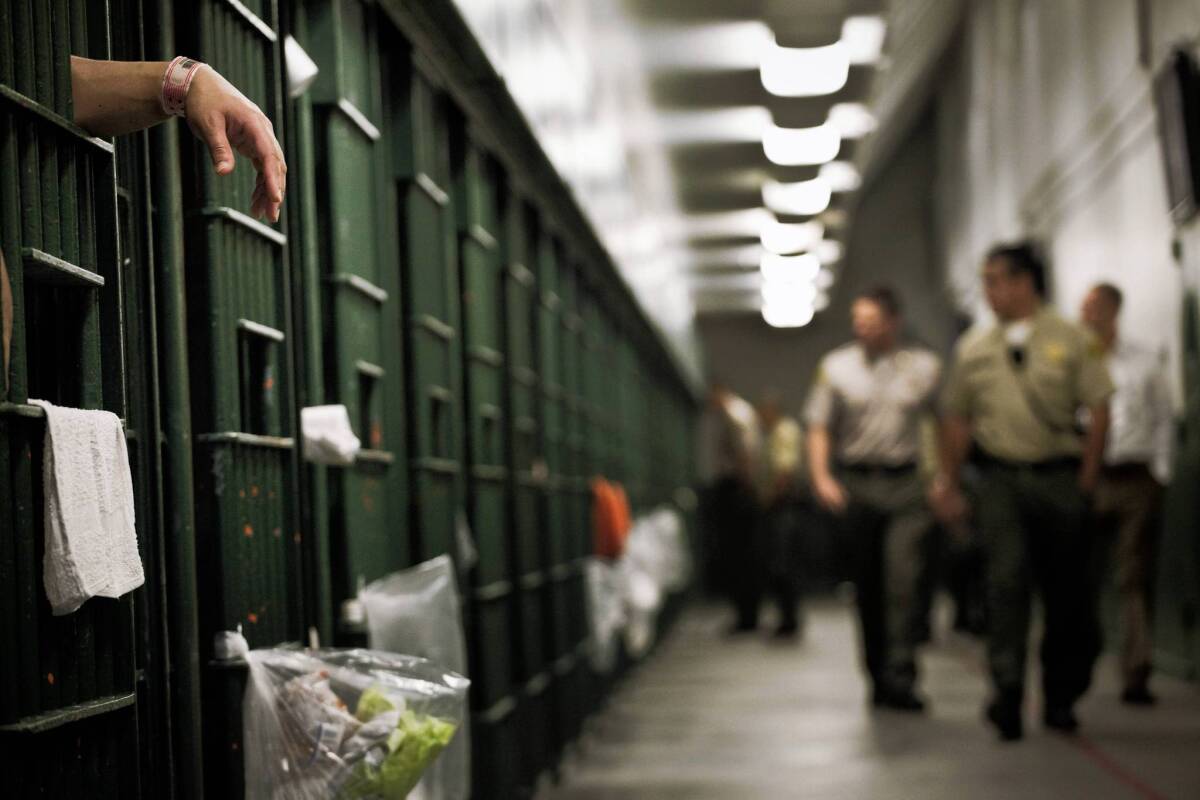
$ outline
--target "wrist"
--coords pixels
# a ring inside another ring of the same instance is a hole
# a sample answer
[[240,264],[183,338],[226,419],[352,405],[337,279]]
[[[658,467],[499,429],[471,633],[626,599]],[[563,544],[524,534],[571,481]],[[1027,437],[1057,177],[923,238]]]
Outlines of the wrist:
[[206,65],[201,62],[182,56],[178,56],[168,63],[162,74],[159,98],[160,108],[169,116],[186,117],[187,97],[196,76]]
[[931,482],[932,487],[939,491],[957,491],[959,488],[959,480],[957,475],[942,471],[938,471],[934,476]]

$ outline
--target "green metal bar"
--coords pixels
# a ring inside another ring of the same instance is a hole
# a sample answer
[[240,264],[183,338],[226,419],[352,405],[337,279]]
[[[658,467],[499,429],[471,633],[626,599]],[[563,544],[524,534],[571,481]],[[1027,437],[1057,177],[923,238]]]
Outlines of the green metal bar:
[[[179,144],[174,126],[156,126],[150,133],[154,161],[155,235],[155,283],[160,288],[157,322],[160,351],[164,470],[163,491],[170,667],[170,695],[176,792],[179,798],[204,798],[201,722],[199,629],[196,600],[197,594],[190,380],[187,347],[187,307],[185,291]],[[175,55],[173,3],[162,0],[150,6],[158,39],[149,46],[159,60],[167,60]]]

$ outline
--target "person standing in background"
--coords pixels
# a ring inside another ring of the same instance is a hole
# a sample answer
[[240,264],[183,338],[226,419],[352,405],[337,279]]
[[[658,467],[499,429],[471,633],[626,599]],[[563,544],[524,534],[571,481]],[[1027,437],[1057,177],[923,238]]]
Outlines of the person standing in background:
[[711,527],[719,582],[727,593],[735,611],[735,620],[729,633],[742,633],[756,630],[763,582],[763,570],[760,539],[760,511],[758,498],[761,458],[761,437],[757,415],[752,405],[720,383],[714,383],[710,391],[709,414],[706,424],[707,471],[711,474],[708,495],[708,522]]
[[779,605],[780,619],[775,635],[781,638],[796,637],[799,632],[800,579],[799,546],[804,524],[799,490],[802,438],[801,428],[794,418],[784,415],[778,394],[769,392],[760,404],[759,416],[764,444],[765,463],[763,473],[763,521],[768,580]]
[[[1029,244],[995,247],[985,259],[982,277],[986,296],[998,322],[961,339],[947,378],[943,402],[941,467],[931,487],[931,503],[945,524],[961,523],[968,509],[961,488],[962,467],[973,448],[981,479],[976,501],[978,528],[985,546],[989,620],[988,654],[994,692],[985,714],[1005,742],[1023,737],[1022,713],[1033,590],[1037,586],[1044,610],[1044,631],[1041,649],[1045,726],[1067,734],[1079,728],[1073,705],[1089,689],[1100,638],[1088,573],[1090,546],[1087,524],[1088,498],[1097,485],[1108,424],[1108,400],[1113,390],[1097,341],[1082,328],[1063,319],[1045,303],[1045,266]],[[1091,415],[1088,431],[1082,438],[1075,425],[1081,410]]]
[[1152,651],[1151,624],[1153,575],[1160,527],[1163,488],[1169,479],[1173,422],[1171,404],[1160,360],[1152,350],[1118,335],[1118,318],[1124,296],[1113,284],[1100,283],[1087,294],[1082,306],[1081,320],[1097,335],[1116,390],[1110,402],[1111,421],[1101,474],[1094,496],[1093,515],[1097,534],[1097,587],[1111,573],[1115,580],[1120,606],[1120,664],[1123,683],[1122,702],[1136,705],[1151,705],[1156,700],[1149,690]]
[[871,698],[874,706],[920,712],[926,704],[915,692],[917,673],[915,653],[921,628],[920,582],[924,571],[927,542],[934,521],[925,499],[925,489],[918,467],[921,417],[931,413],[941,370],[940,359],[930,351],[900,343],[901,317],[898,301],[892,289],[880,287],[859,295],[850,309],[855,340],[831,352],[822,359],[806,409],[809,472],[815,499],[842,522],[843,538],[855,554],[856,601],[859,613],[864,663],[873,685]]

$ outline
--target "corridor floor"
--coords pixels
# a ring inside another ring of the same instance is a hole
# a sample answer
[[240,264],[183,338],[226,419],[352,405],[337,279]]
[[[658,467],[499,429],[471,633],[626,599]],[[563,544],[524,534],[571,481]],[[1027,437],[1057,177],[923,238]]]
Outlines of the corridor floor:
[[1100,664],[1095,687],[1079,708],[1084,734],[1071,739],[1042,730],[1038,697],[1027,701],[1025,741],[1002,745],[982,723],[979,712],[986,695],[982,648],[972,640],[943,632],[922,654],[923,690],[933,707],[926,717],[868,710],[855,658],[855,632],[850,605],[831,599],[809,609],[807,634],[801,643],[779,644],[763,636],[727,639],[720,633],[727,619],[721,609],[699,607],[688,612],[654,657],[622,683],[569,760],[560,783],[538,793],[539,800],[614,800],[621,798],[692,800],[783,798],[834,800],[968,798],[972,800],[1058,798],[1200,798],[1200,691],[1193,685],[1157,675],[1158,706],[1148,710],[1127,708],[1118,702],[1112,662]]

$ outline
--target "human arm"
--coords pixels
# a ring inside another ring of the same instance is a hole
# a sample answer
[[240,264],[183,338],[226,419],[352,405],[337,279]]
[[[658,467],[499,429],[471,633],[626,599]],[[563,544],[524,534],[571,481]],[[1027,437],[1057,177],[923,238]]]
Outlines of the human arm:
[[830,467],[831,438],[827,428],[823,425],[812,424],[809,428],[807,438],[808,464],[813,490],[819,503],[828,510],[839,514],[845,511],[848,504],[848,499],[844,488],[832,474]]
[[1079,486],[1087,495],[1095,490],[1102,464],[1110,419],[1110,413],[1107,400],[1100,404],[1089,408],[1089,423],[1084,436],[1082,456],[1079,477]]
[[936,516],[946,525],[953,525],[962,521],[966,517],[967,505],[961,486],[961,472],[971,446],[971,433],[969,420],[955,413],[946,413],[942,418],[939,428],[939,468],[931,483],[929,495],[930,504]]
[[[248,158],[258,173],[256,185],[251,198],[251,213],[277,222],[286,187],[286,162],[270,121],[260,109],[211,67],[204,66],[196,71],[186,98],[186,115],[190,128],[208,146],[216,174],[226,175],[232,172],[236,163],[235,151]],[[95,136],[117,136],[148,128],[167,119],[168,115],[161,105],[162,85],[168,62],[137,62],[101,61],[72,56],[71,63],[74,122]]]

